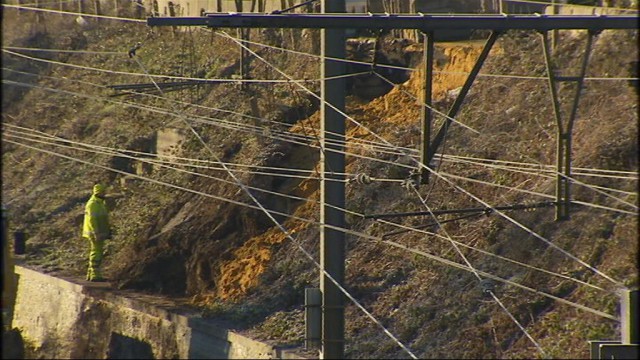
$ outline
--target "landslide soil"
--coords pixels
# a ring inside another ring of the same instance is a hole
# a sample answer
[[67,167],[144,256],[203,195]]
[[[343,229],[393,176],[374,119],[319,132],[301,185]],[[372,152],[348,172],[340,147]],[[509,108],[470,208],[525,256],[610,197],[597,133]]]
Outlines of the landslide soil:
[[[292,84],[204,85],[157,95],[114,95],[108,85],[150,82],[149,78],[103,73],[22,58],[3,53],[3,202],[10,210],[12,231],[23,230],[28,234],[26,263],[46,271],[83,276],[87,247],[79,236],[84,203],[95,180],[108,184],[115,239],[109,243],[104,271],[117,287],[186,299],[205,316],[225,320],[256,337],[280,344],[301,345],[304,335],[304,288],[318,285],[318,270],[307,256],[319,260],[318,149],[283,141],[285,135],[306,135],[315,140],[319,133],[318,101]],[[402,246],[465,264],[450,242],[432,234],[406,232],[381,238],[399,227],[363,218],[362,214],[425,211],[423,200],[432,209],[481,207],[468,193],[494,206],[539,201],[531,192],[554,195],[555,178],[538,166],[512,170],[495,161],[492,167],[480,166],[477,159],[555,165],[555,121],[545,79],[495,76],[489,74],[545,76],[539,35],[527,32],[509,32],[499,39],[456,120],[466,126],[452,125],[434,167],[440,173],[458,177],[447,181],[435,175],[415,190],[402,187],[420,140],[420,108],[416,99],[421,89],[420,45],[385,37],[378,61],[414,67],[416,71],[387,74],[397,82],[393,87],[372,76],[349,80],[347,114],[362,126],[348,122],[347,174],[365,174],[375,180],[368,184],[347,182],[348,228],[368,236],[347,235],[346,289],[381,322],[376,325],[349,301],[346,308],[346,356],[353,358],[405,358],[409,355],[380,330],[383,325],[420,358],[542,357],[541,353],[499,305],[482,294],[478,279],[471,273],[443,265]],[[45,25],[8,17],[5,9],[2,41],[7,46],[76,50],[80,53],[40,53],[46,59],[120,71],[209,78],[228,77],[238,71],[238,46],[217,32],[152,30],[140,25],[90,23],[88,28],[69,27],[64,18],[46,18]],[[447,222],[436,233],[485,251],[564,275],[556,277],[460,247],[475,268],[613,315],[617,310],[616,285],[495,213],[484,216]],[[637,216],[600,208],[574,206],[570,220],[555,223],[553,208],[508,213],[513,219],[627,287],[637,286]],[[638,129],[637,88],[627,81],[586,81],[574,129],[573,166],[636,173],[638,169]],[[548,356],[567,358],[588,357],[587,340],[618,338],[617,323],[509,285],[496,284],[496,294]],[[446,113],[484,43],[476,40],[462,43],[437,43],[434,83],[435,109]],[[606,31],[596,38],[587,77],[637,77],[637,31]],[[235,180],[224,169],[175,167],[189,172],[107,153],[97,146],[153,153],[157,131],[172,127],[186,136],[173,150],[176,157],[233,163]],[[579,180],[596,186],[614,188],[617,200],[585,186],[573,186],[575,200],[629,210],[625,202],[637,205],[637,179],[585,176]],[[257,46],[252,50],[295,79],[319,79],[318,60]],[[318,32],[286,30],[251,34],[258,41],[314,53]],[[576,71],[586,37],[580,32],[562,32],[557,53],[559,67]],[[280,78],[275,68],[252,56],[249,69],[254,78]],[[308,169],[306,178],[258,174],[258,167]],[[371,42],[363,40],[351,44],[350,57],[371,62]],[[238,204],[255,204],[236,180],[246,185],[254,198],[287,230],[287,235],[259,209]],[[72,148],[33,135],[33,130],[77,142]],[[190,122],[204,144],[167,109],[201,121]],[[406,227],[431,222],[423,217],[407,217],[393,220]],[[408,149],[405,155],[371,144],[382,140]],[[130,46],[141,39],[145,42],[133,60],[125,55]],[[65,155],[66,159],[17,145],[13,141]],[[562,104],[570,103],[570,87],[560,88]],[[441,127],[445,118],[435,114],[434,129]],[[602,290],[576,283],[567,277],[594,284]],[[310,81],[305,85],[317,93],[319,83]],[[118,51],[117,56],[91,52]]]

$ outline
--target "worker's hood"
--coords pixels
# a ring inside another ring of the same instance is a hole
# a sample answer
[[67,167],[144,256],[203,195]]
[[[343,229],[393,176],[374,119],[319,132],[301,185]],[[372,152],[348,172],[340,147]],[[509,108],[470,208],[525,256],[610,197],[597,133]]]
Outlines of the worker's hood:
[[103,196],[105,194],[106,190],[105,186],[101,184],[95,184],[93,188],[93,195],[99,196]]

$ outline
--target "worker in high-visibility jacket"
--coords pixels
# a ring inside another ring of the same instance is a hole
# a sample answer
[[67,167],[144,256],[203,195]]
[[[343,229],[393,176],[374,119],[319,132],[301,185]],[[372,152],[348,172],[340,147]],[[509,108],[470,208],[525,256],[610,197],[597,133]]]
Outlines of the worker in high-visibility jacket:
[[111,236],[108,211],[105,202],[106,188],[101,184],[94,185],[92,195],[86,204],[83,225],[82,236],[90,242],[89,264],[87,274],[87,280],[92,281],[104,281],[100,268],[103,258],[104,244]]

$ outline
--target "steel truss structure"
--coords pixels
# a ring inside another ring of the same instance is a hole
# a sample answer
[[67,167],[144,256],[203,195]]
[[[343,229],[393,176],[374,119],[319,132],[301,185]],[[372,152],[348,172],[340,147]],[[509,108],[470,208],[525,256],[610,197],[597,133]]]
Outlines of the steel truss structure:
[[[534,30],[541,33],[549,84],[557,126],[557,155],[556,220],[569,219],[571,163],[571,134],[594,35],[605,29],[639,29],[637,15],[511,15],[399,14],[346,14],[343,0],[324,0],[321,14],[293,14],[285,13],[263,14],[249,13],[209,14],[199,17],[154,17],[146,19],[149,26],[202,26],[212,28],[308,28],[323,29],[322,46],[322,79],[344,75],[345,67],[341,62],[325,61],[325,57],[344,58],[345,40],[344,29],[390,30],[395,29],[417,29],[425,35],[424,62],[426,68],[422,98],[424,105],[422,109],[421,163],[428,167],[460,107],[495,42],[505,30]],[[328,143],[323,145],[328,151],[322,156],[321,211],[321,275],[322,309],[321,358],[344,358],[344,301],[337,285],[342,286],[344,277],[344,233],[335,229],[345,227],[344,213],[335,209],[344,207],[344,179],[335,174],[344,173],[344,155],[340,153],[341,147]],[[447,118],[433,138],[431,132],[432,84],[434,32],[443,30],[491,30],[491,34],[460,92],[447,114]],[[548,32],[556,30],[587,30],[589,34],[582,65],[577,76],[558,76],[553,64]],[[323,139],[332,139],[339,143],[344,142],[344,80],[322,80],[321,89],[322,102],[321,108]],[[557,86],[564,81],[576,83],[576,88],[569,116],[565,119],[561,114]],[[629,344],[637,352],[637,330],[634,335],[623,337],[622,346]],[[418,169],[419,183],[428,181],[428,169]],[[244,77],[248,69],[242,69]]]

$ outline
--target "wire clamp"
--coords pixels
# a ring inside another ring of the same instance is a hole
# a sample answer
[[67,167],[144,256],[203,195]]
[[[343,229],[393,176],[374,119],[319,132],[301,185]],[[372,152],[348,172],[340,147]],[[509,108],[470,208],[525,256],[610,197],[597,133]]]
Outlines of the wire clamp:
[[354,182],[358,184],[367,185],[365,184],[370,184],[372,181],[371,177],[364,173],[358,173],[348,180],[350,182]]
[[410,177],[402,181],[401,186],[406,189],[406,190],[411,191],[417,187],[418,183],[413,177]]
[[480,286],[483,294],[489,295],[490,293],[495,291],[495,284],[493,280],[486,278],[480,281]]

